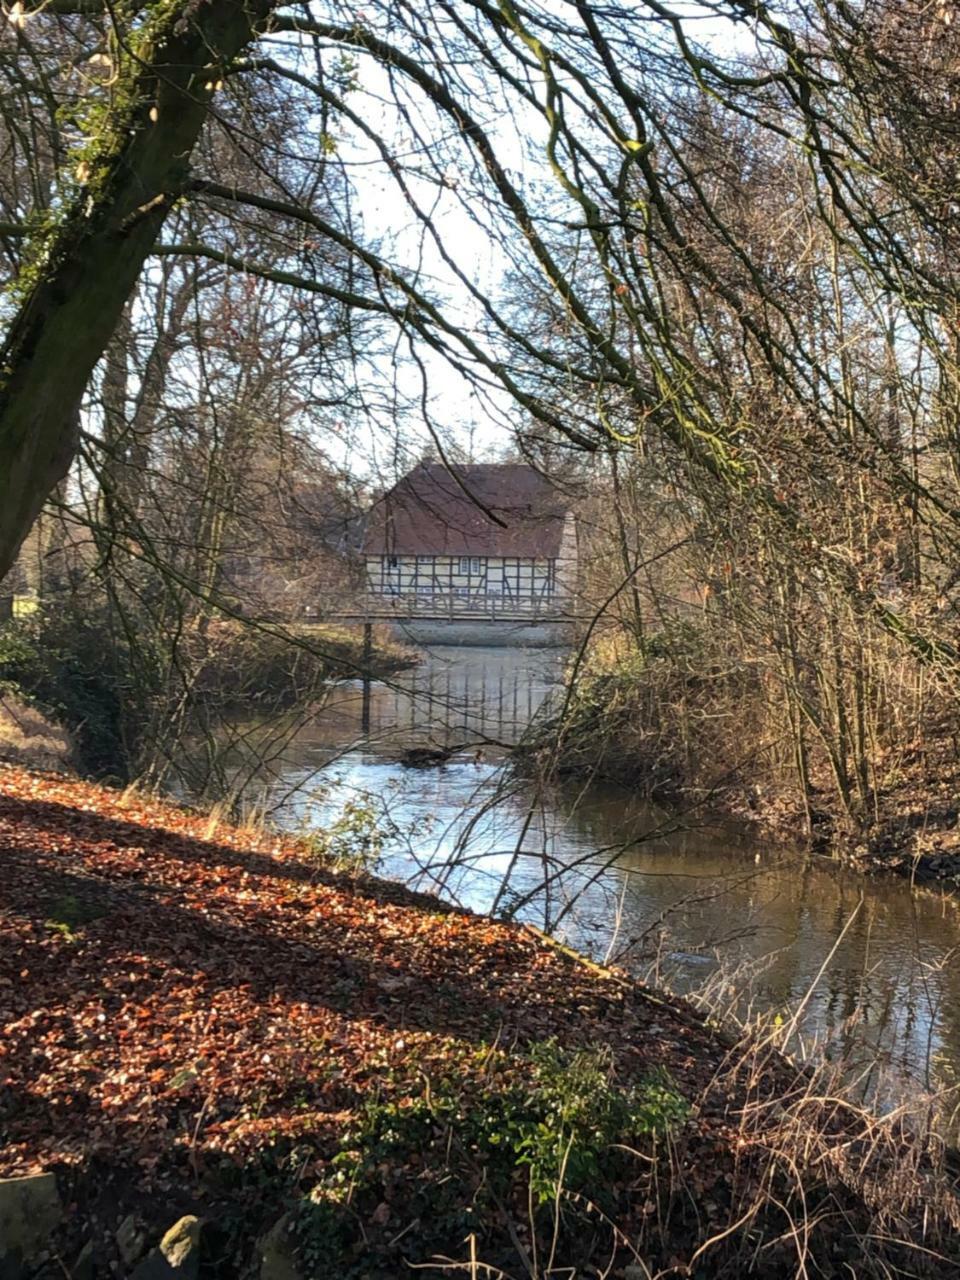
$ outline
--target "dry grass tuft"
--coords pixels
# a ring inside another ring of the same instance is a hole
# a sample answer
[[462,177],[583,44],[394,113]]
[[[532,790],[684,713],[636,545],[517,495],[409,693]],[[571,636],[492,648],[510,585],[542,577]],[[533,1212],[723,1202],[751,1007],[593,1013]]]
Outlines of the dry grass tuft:
[[74,758],[73,745],[67,732],[44,715],[36,708],[12,692],[0,692],[0,758],[24,767],[63,772],[72,771]]

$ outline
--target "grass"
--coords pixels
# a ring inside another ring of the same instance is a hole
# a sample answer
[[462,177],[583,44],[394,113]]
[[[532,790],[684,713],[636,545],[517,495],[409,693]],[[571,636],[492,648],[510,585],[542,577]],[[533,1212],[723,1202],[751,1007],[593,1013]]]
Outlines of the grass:
[[36,707],[12,690],[4,688],[0,682],[0,758],[33,768],[62,769],[69,768],[73,755],[73,748],[67,733]]

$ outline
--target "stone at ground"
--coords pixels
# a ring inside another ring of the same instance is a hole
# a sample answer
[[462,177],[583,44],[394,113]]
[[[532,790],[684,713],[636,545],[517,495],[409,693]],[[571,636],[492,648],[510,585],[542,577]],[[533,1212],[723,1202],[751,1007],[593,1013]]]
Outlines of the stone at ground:
[[187,1215],[177,1221],[164,1235],[159,1245],[139,1265],[133,1273],[132,1280],[195,1280],[199,1274],[201,1221],[194,1216]]
[[115,1241],[121,1257],[125,1265],[129,1268],[141,1255],[145,1246],[146,1238],[135,1217],[131,1214],[124,1218],[117,1230],[115,1236]]
[[286,1213],[258,1243],[257,1250],[260,1260],[259,1280],[303,1280],[303,1276],[297,1266],[290,1229],[291,1223],[290,1215]]
[[54,1175],[50,1173],[0,1180],[0,1276],[18,1276],[23,1261],[32,1259],[43,1250],[50,1236],[62,1220],[62,1208]]

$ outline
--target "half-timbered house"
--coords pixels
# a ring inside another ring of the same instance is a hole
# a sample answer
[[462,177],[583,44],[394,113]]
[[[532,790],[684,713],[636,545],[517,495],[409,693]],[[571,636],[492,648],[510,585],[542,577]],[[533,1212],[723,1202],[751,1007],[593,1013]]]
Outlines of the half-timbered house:
[[440,463],[424,462],[404,477],[373,506],[368,518],[363,548],[370,593],[402,604],[410,614],[438,612],[539,615],[558,609],[574,589],[577,565],[576,524],[567,502],[542,474],[526,464],[471,464],[449,469]]

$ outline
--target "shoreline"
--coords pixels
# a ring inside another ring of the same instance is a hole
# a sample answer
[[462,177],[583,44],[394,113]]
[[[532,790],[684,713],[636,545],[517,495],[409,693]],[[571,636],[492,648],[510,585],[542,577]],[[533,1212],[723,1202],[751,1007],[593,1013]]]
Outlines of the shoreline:
[[[558,756],[549,728],[540,738],[519,747],[512,756],[514,767],[528,775],[539,770],[562,781],[597,782],[631,790],[671,813],[696,812],[711,820],[741,824],[750,835],[777,842],[785,850],[809,851],[866,874],[902,878],[919,885],[960,893],[960,759],[950,758],[942,742],[944,761],[925,761],[892,786],[879,788],[873,799],[877,818],[857,831],[847,823],[830,793],[822,787],[811,789],[812,831],[804,833],[804,811],[796,796],[770,786],[765,789],[746,778],[721,778],[709,786],[683,785],[673,779],[657,780],[637,762],[616,753],[616,744],[605,743],[602,755],[568,737]],[[607,767],[607,753],[617,760],[615,769]]]
[[[289,628],[289,634],[220,620],[189,639],[194,669],[189,692],[193,721],[198,725],[212,717],[226,717],[239,709],[283,713],[300,704],[306,705],[331,687],[359,678],[368,659],[372,680],[383,680],[416,666],[421,659],[417,651],[390,638],[382,628],[375,628],[370,649],[366,650],[361,628],[317,624]],[[85,776],[131,781],[139,772],[138,733],[145,722],[157,727],[163,691],[141,707],[142,723],[133,723],[116,698],[113,686],[98,673],[72,671],[65,680],[54,674],[47,651],[17,622],[0,630],[0,758],[29,767],[59,768]]]

